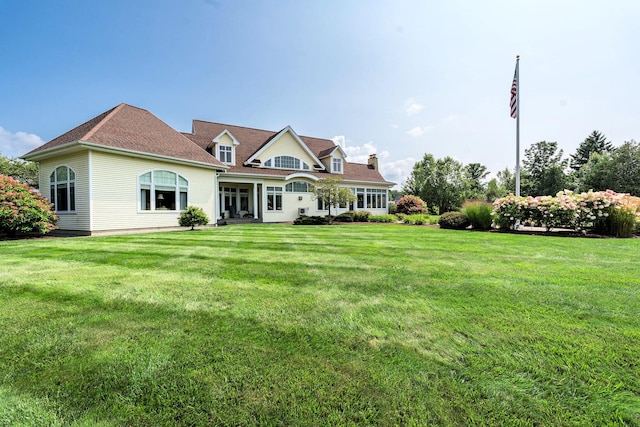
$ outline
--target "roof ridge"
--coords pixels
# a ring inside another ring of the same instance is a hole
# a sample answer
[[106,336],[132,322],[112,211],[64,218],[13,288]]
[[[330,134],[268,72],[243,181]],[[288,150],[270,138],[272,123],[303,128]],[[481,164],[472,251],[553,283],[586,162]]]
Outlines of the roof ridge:
[[92,136],[110,119],[114,116],[116,112],[122,109],[127,104],[121,103],[115,107],[104,117],[94,126],[85,134],[83,138],[79,139],[80,140],[86,139],[87,141]]
[[[278,133],[283,129],[276,131],[258,128],[239,125],[228,124],[226,123],[216,122],[198,119],[193,119],[193,122],[197,122],[195,121],[206,123],[217,125],[228,126],[245,129],[252,130],[267,132],[273,133],[277,134]],[[289,126],[288,124],[285,128]]]

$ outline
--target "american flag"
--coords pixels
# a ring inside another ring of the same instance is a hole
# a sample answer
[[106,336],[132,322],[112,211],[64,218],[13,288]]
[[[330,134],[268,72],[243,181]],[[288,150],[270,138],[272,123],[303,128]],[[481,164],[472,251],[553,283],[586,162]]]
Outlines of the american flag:
[[518,64],[516,64],[511,90],[511,94],[510,105],[511,112],[510,116],[513,118],[518,118]]

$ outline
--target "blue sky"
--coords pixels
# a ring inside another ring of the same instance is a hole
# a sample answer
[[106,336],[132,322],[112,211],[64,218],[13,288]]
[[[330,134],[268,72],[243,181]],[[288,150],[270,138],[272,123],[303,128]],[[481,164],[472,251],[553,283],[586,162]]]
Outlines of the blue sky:
[[333,138],[344,146],[350,161],[365,161],[369,153],[377,152],[384,177],[401,185],[415,162],[428,152],[437,157],[451,156],[464,163],[484,163],[492,173],[515,166],[515,120],[509,117],[509,93],[517,54],[521,55],[521,151],[539,140],[557,141],[567,157],[589,133],[598,128],[616,145],[640,137],[640,67],[637,44],[640,39],[640,3],[636,0],[439,1],[421,0],[231,1],[227,0],[0,1],[0,153],[11,158],[22,154],[122,102],[145,108],[179,131],[190,131],[192,118],[278,131],[289,124],[300,135]]

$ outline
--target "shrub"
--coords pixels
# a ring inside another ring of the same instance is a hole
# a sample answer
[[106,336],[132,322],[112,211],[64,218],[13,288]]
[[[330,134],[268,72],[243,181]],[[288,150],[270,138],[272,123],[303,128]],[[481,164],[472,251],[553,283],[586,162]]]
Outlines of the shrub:
[[340,214],[333,218],[334,221],[339,222],[353,222],[354,220],[354,213],[352,212],[345,212]]
[[370,222],[387,223],[392,223],[397,221],[397,219],[395,215],[387,214],[389,215],[378,215],[370,216],[369,219]]
[[371,215],[371,213],[367,211],[355,211],[353,212],[354,216],[353,218],[354,222],[368,222]]
[[396,214],[397,212],[397,205],[394,203],[389,203],[388,206],[388,210],[389,214]]
[[182,211],[179,216],[178,221],[180,226],[189,227],[193,230],[195,226],[201,225],[205,225],[209,223],[209,218],[205,213],[202,208],[194,206],[188,206],[186,210]]
[[0,175],[0,232],[3,232],[10,236],[15,236],[18,231],[23,233],[34,232],[44,234],[56,228],[57,219],[52,206],[45,197],[36,192],[30,187],[18,181],[11,177]]
[[427,208],[426,204],[423,200],[418,197],[409,195],[407,196],[403,196],[397,203],[397,212],[404,213],[409,215],[416,214],[421,214],[425,212]]
[[465,213],[461,212],[446,212],[440,216],[439,223],[440,227],[446,229],[456,229],[458,230],[467,228],[471,224],[469,219]]
[[493,208],[492,204],[484,201],[467,201],[463,206],[463,212],[466,214],[470,221],[472,228],[478,230],[490,230],[492,223],[492,212]]
[[636,215],[635,210],[627,206],[618,206],[611,209],[608,217],[610,221],[610,235],[617,237],[623,237],[625,238],[632,237],[634,233],[636,224]]
[[328,218],[320,216],[310,216],[302,215],[294,220],[293,225],[325,225],[329,223]]

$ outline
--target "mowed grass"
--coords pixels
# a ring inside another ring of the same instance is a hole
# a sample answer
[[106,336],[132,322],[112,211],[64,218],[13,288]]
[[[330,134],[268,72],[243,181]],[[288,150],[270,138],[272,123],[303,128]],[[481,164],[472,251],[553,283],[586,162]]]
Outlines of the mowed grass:
[[291,226],[259,224],[180,232],[121,236],[0,242],[0,425],[37,426],[208,425],[640,425],[640,239],[582,239],[456,231],[398,225]]

